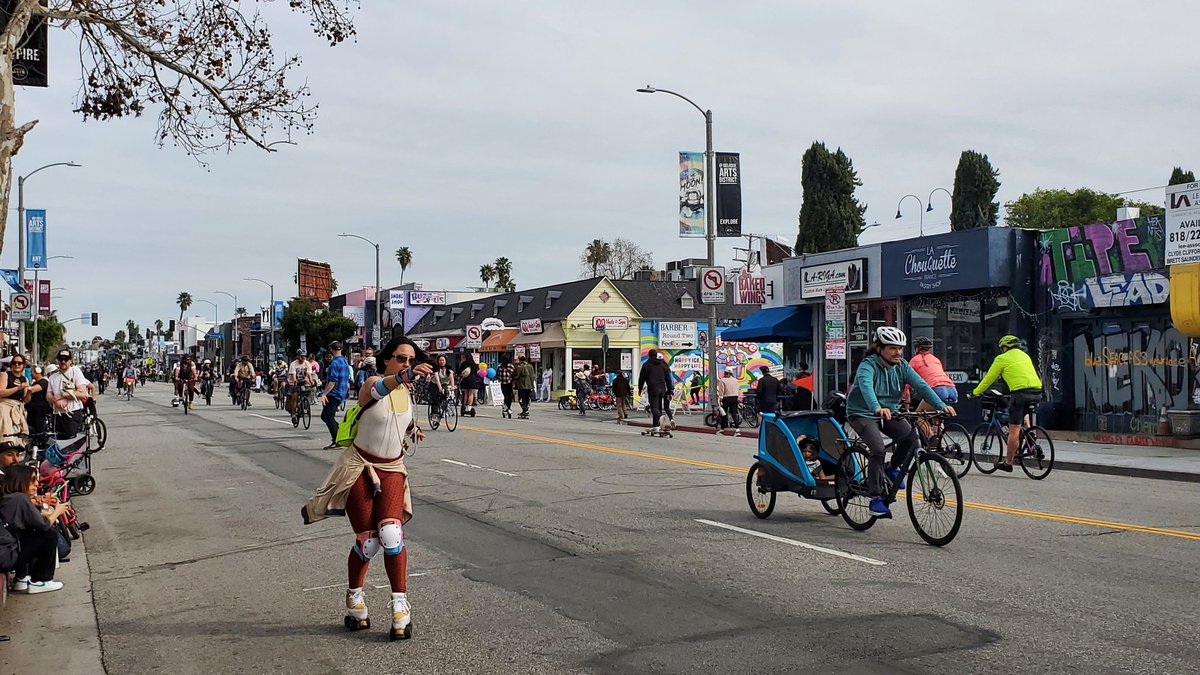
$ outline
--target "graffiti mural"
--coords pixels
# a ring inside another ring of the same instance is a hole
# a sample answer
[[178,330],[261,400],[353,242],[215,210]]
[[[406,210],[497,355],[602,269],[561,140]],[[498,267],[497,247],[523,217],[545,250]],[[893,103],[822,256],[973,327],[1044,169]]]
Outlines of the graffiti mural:
[[1107,324],[1104,334],[1098,321],[1077,333],[1073,339],[1074,378],[1074,404],[1079,429],[1095,431],[1154,435],[1162,409],[1186,409],[1197,393],[1196,374],[1200,359],[1194,344],[1172,327],[1164,328],[1141,325],[1112,332],[1113,324]]
[[1167,301],[1168,285],[1166,276],[1162,273],[1164,253],[1163,224],[1161,215],[1046,231],[1041,236],[1041,283],[1048,293],[1050,309],[1058,311],[1082,311],[1098,308],[1159,304]]
[[[727,370],[732,370],[742,386],[743,391],[747,390],[751,382],[760,377],[759,366],[767,365],[775,376],[781,376],[783,371],[782,343],[723,342],[719,337],[723,329],[718,327],[717,355],[718,373],[722,374]],[[695,373],[700,373],[707,388],[705,355],[702,349],[680,350],[666,350],[658,348],[658,339],[654,331],[653,322],[642,322],[640,338],[641,354],[640,362],[644,363],[650,349],[656,349],[665,355],[677,382],[690,382]],[[705,330],[702,323],[699,329]]]

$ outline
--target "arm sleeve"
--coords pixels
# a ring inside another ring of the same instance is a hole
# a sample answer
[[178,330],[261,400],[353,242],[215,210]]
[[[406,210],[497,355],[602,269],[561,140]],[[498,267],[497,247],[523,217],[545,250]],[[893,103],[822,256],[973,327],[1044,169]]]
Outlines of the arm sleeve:
[[906,368],[906,383],[915,390],[918,395],[932,406],[939,410],[944,410],[947,406],[928,384],[912,367]]
[[973,391],[973,396],[978,396],[982,393],[999,378],[1003,370],[1002,357],[998,356],[993,362],[984,377]]
[[33,504],[31,500],[25,499],[21,504],[15,523],[20,529],[35,530],[48,530],[51,524]]
[[874,369],[868,360],[864,360],[858,367],[855,378],[855,385],[862,394],[869,410],[876,411],[882,407],[879,403],[875,395],[873,378]]

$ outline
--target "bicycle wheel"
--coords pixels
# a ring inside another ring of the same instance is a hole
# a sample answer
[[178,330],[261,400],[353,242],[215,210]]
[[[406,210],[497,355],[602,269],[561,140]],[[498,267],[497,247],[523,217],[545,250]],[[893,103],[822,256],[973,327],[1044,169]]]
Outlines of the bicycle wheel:
[[310,428],[311,420],[311,404],[306,401],[303,405],[302,412],[302,419],[303,425],[306,430]]
[[944,423],[941,430],[934,439],[934,450],[945,459],[959,478],[965,477],[971,468],[972,457],[971,446],[971,436],[962,425],[955,423]]
[[836,498],[834,499],[822,499],[821,503],[824,509],[831,515],[840,515],[840,510]]
[[85,496],[91,494],[94,490],[96,483],[94,477],[89,474],[83,474],[72,479],[70,487],[71,491],[76,495]]
[[1021,466],[1026,475],[1035,480],[1042,480],[1052,471],[1054,463],[1054,449],[1052,441],[1046,429],[1037,426],[1024,429],[1021,434],[1020,452],[1018,458]]
[[451,405],[447,405],[445,411],[445,416],[443,420],[445,427],[449,432],[453,432],[456,430],[458,418],[458,412],[457,403]]
[[746,480],[746,491],[748,503],[753,514],[760,519],[765,519],[771,515],[775,506],[777,497],[776,491],[763,484],[767,481],[767,473],[769,469],[760,462],[755,462],[749,469]]
[[190,406],[188,405],[187,396],[185,391],[183,396],[180,397],[180,407],[182,408],[185,415],[189,414],[189,410]]
[[430,429],[436,430],[439,426],[437,405],[431,402],[428,406],[427,418]]
[[949,462],[942,456],[931,453],[923,453],[910,469],[907,478],[906,500],[911,522],[922,539],[933,546],[944,546],[954,539],[961,525],[964,508],[958,476]]
[[758,412],[749,406],[743,406],[741,409],[741,417],[743,421],[747,423],[750,428],[758,428],[759,424]]
[[714,428],[718,426],[719,414],[715,411],[711,411],[704,417],[704,423],[706,426]]
[[106,443],[107,437],[107,428],[105,423],[99,417],[91,416],[88,431],[93,440],[92,445],[92,451],[95,452],[103,449]]
[[977,428],[972,436],[971,445],[971,460],[975,467],[983,474],[993,474],[996,470],[994,463],[998,461],[1006,446],[1006,439],[1000,432],[1000,428],[986,424],[982,424]]
[[837,495],[837,505],[844,520],[853,529],[864,532],[875,523],[877,518],[869,512],[870,498],[867,478],[868,454],[861,448],[856,446],[848,449],[840,458],[835,477],[835,491]]

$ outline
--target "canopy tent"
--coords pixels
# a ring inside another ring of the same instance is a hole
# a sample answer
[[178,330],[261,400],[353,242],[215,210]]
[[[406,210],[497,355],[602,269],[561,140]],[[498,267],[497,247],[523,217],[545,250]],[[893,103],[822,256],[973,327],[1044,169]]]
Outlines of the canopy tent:
[[742,320],[740,327],[725,329],[720,336],[721,340],[729,342],[766,342],[807,340],[812,338],[812,308],[805,306],[790,306],[777,308],[763,309]]

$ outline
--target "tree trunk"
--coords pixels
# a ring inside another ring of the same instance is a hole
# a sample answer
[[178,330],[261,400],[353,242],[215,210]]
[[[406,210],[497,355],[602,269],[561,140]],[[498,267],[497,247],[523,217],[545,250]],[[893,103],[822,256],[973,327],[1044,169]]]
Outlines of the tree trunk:
[[28,26],[34,9],[38,4],[38,0],[20,0],[0,38],[0,252],[3,252],[12,183],[12,158],[17,155],[23,143],[25,135],[37,124],[36,120],[17,127],[15,121],[15,89],[12,78],[13,57],[19,41]]

